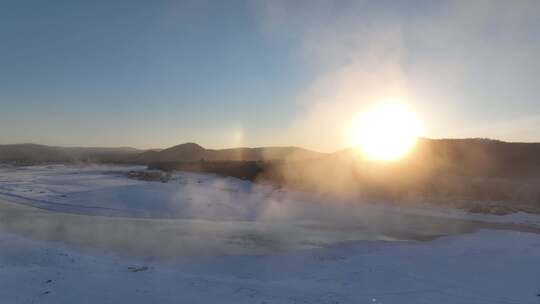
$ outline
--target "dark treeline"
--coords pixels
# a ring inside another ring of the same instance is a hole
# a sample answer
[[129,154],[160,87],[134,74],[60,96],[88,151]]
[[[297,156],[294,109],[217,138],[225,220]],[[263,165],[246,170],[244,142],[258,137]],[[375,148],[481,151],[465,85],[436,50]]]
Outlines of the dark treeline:
[[514,178],[536,177],[540,177],[540,143],[509,143],[500,141],[485,139],[444,139],[440,140],[421,140],[415,152],[411,156],[408,160],[418,163],[423,163],[444,173],[449,173],[470,176],[480,176]]
[[99,162],[147,165],[149,168],[167,171],[176,170],[211,173],[259,182],[270,183],[277,186],[349,197],[359,197],[370,200],[411,201],[455,206],[473,211],[495,213],[499,214],[517,211],[540,212],[540,143],[509,143],[485,139],[444,139],[438,140],[422,139],[408,156],[398,161],[390,162],[376,162],[363,159],[358,151],[350,149],[328,154],[319,153],[294,147],[225,149],[221,150],[209,150],[192,143],[180,145],[160,151],[142,151],[129,148],[64,148],[35,145],[0,145],[0,161],[27,164],[47,162]]
[[353,149],[341,151],[314,159],[287,161],[210,161],[202,160],[194,162],[157,162],[149,164],[150,168],[166,170],[179,170],[212,173],[260,182],[271,183],[277,186],[349,197],[359,197],[369,200],[374,200],[422,202],[462,208],[475,212],[502,214],[519,211],[540,212],[540,144],[511,143],[482,139],[444,140],[424,140],[420,141],[414,151],[407,157],[399,161],[382,163],[362,159],[361,155]]
[[271,163],[270,162],[254,161],[211,161],[199,160],[201,161],[185,162],[157,162],[148,164],[148,169],[156,169],[166,171],[174,171],[172,170],[206,173],[211,173],[225,176],[229,176],[252,181],[257,180],[261,175],[261,174],[267,170]]
[[92,163],[133,163],[135,158],[143,151],[132,148],[124,147],[116,148],[87,147],[58,147],[34,144],[15,144],[13,145],[0,145],[0,162],[27,165],[47,163],[75,163],[79,162]]

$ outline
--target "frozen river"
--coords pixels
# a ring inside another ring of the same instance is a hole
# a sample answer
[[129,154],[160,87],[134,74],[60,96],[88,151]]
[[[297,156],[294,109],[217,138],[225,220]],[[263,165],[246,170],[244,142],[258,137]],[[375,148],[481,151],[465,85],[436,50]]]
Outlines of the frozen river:
[[536,266],[540,250],[537,217],[521,214],[494,218],[490,216],[467,215],[454,210],[418,209],[340,201],[327,197],[285,191],[230,178],[178,172],[169,183],[149,182],[127,179],[126,172],[144,168],[113,166],[56,166],[0,167],[0,298],[7,303],[217,303],[401,303],[494,303],[509,304],[538,303],[540,291],[540,268]]
[[409,214],[397,210],[337,200],[332,198],[288,191],[236,179],[204,174],[176,173],[168,183],[141,181],[127,178],[127,172],[145,168],[121,166],[74,166],[52,165],[27,167],[3,167],[0,171],[0,198],[5,202],[0,205],[2,220],[0,227],[3,231],[23,233],[36,238],[58,240],[93,247],[111,248],[134,254],[165,256],[184,254],[256,254],[278,252],[290,249],[317,248],[350,241],[365,240],[428,240],[439,236],[474,231],[476,224],[458,219]]

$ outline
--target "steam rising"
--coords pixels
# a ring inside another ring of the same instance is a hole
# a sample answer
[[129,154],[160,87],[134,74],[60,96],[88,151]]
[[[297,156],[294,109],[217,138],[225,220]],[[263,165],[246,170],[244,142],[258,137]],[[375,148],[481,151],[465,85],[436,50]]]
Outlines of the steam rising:
[[[463,96],[480,80],[487,84],[477,98],[499,101],[507,97],[504,84],[520,81],[529,82],[539,78],[534,74],[540,69],[538,60],[529,60],[540,51],[540,45],[530,48],[517,56],[511,34],[514,29],[534,24],[540,2],[466,1],[446,2],[440,8],[425,4],[432,13],[420,17],[412,7],[408,16],[397,16],[391,6],[384,7],[376,1],[335,2],[323,1],[296,2],[275,0],[254,5],[263,20],[261,26],[268,39],[284,39],[292,41],[295,59],[313,76],[306,87],[299,91],[296,100],[303,110],[275,141],[292,143],[321,151],[334,151],[348,146],[349,142],[345,132],[356,114],[372,104],[389,99],[400,99],[409,101],[429,127],[430,135],[460,136],[471,133],[471,122],[466,120],[456,128],[457,105],[467,99]],[[440,192],[467,193],[467,184],[454,176],[437,176],[436,168],[446,168],[453,163],[421,162],[417,160],[390,167],[381,164],[363,163],[346,153],[336,153],[322,160],[309,163],[292,158],[276,165],[257,180],[262,183],[270,181],[275,187],[238,189],[236,184],[224,179],[218,179],[203,185],[191,182],[169,186],[179,188],[169,203],[185,202],[183,213],[193,217],[180,219],[160,219],[89,216],[46,212],[1,202],[0,229],[37,237],[149,256],[174,256],[180,254],[227,254],[248,253],[259,254],[295,248],[309,248],[357,239],[423,239],[438,235],[472,230],[476,226],[469,222],[396,214],[384,209],[371,208],[367,202],[400,199],[412,201],[434,188],[432,182],[436,176]],[[243,144],[246,136],[243,126],[225,132],[237,144]],[[477,167],[491,168],[490,158],[479,155]],[[501,35],[485,36],[493,28],[501,30]],[[487,70],[478,75],[479,67],[494,67]],[[302,194],[293,191],[306,191],[314,194]],[[489,131],[492,124],[487,122],[485,129]],[[276,187],[287,187],[286,192]]]
[[[53,204],[54,213],[0,200],[0,230],[22,234],[34,238],[59,241],[95,249],[153,257],[172,257],[181,255],[258,254],[276,253],[288,250],[318,247],[353,240],[429,239],[439,235],[471,230],[475,227],[467,222],[399,214],[384,209],[371,207],[330,195],[311,194],[277,189],[264,185],[258,185],[229,178],[221,178],[205,175],[181,173],[179,178],[164,184],[157,182],[148,184],[139,182],[125,189],[120,178],[107,183],[108,187],[99,188],[97,183],[93,185],[94,190],[71,193],[67,193],[69,205]],[[55,183],[34,184],[33,188],[56,189],[56,184],[66,178],[73,179],[73,174],[65,174],[52,168],[43,172],[34,171],[34,180],[43,180],[43,174]],[[95,207],[90,209],[68,208],[81,204]],[[117,208],[120,203],[130,207],[122,212]],[[100,204],[108,208],[98,213],[94,212]],[[95,173],[90,173],[90,178],[97,182]],[[78,193],[84,196],[84,200],[79,203]],[[78,186],[84,179],[74,181]],[[127,190],[131,195],[122,195]],[[81,171],[80,175],[89,174]]]
[[[537,97],[525,89],[536,86],[534,71],[540,68],[536,59],[540,46],[532,36],[539,24],[537,16],[540,9],[538,1],[521,1],[511,4],[504,1],[457,1],[425,3],[392,3],[372,1],[312,1],[306,2],[268,1],[256,7],[263,20],[262,29],[270,39],[288,41],[294,48],[294,57],[313,77],[307,86],[299,92],[296,100],[304,109],[291,124],[288,133],[282,140],[322,151],[334,151],[349,145],[343,132],[355,113],[383,100],[396,99],[409,101],[426,124],[428,137],[473,137],[480,136],[501,139],[532,141],[536,139],[538,130],[531,121],[538,123],[538,116],[522,113],[504,123],[510,109],[523,108]],[[473,121],[470,117],[483,117]],[[478,106],[472,109],[472,102]]]

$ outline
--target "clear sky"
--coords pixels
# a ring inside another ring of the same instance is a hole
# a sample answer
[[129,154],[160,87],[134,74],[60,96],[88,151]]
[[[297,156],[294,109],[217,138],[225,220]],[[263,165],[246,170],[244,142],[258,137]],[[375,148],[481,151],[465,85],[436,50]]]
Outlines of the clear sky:
[[130,146],[142,148],[161,148],[192,140],[210,148],[238,146],[295,145],[323,151],[332,151],[347,146],[342,132],[352,116],[370,104],[386,99],[399,99],[413,107],[424,122],[428,137],[487,137],[513,141],[540,141],[540,76],[540,1],[265,1],[82,1],[0,0],[0,144],[29,142],[68,146]]

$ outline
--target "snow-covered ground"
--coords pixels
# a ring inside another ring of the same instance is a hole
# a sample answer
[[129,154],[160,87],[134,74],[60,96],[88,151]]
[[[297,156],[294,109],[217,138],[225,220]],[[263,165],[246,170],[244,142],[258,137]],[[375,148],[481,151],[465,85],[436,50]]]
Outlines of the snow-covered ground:
[[223,256],[199,258],[192,257],[165,261],[130,258],[99,252],[77,250],[54,242],[35,241],[8,234],[0,234],[0,298],[2,303],[260,303],[394,303],[406,304],[433,303],[531,304],[539,302],[540,284],[540,268],[537,263],[540,252],[540,238],[536,235],[516,232],[480,231],[476,233],[442,238],[428,242],[400,242],[364,241],[328,248],[294,252],[282,255],[260,256]]
[[150,182],[127,179],[126,172],[144,168],[127,166],[74,166],[52,165],[27,167],[0,166],[0,303],[358,303],[540,303],[540,269],[537,265],[540,254],[540,235],[523,231],[537,232],[540,222],[539,216],[520,214],[503,216],[473,215],[449,209],[399,207],[383,204],[366,204],[277,189],[236,179],[203,174],[177,173],[169,183]]

